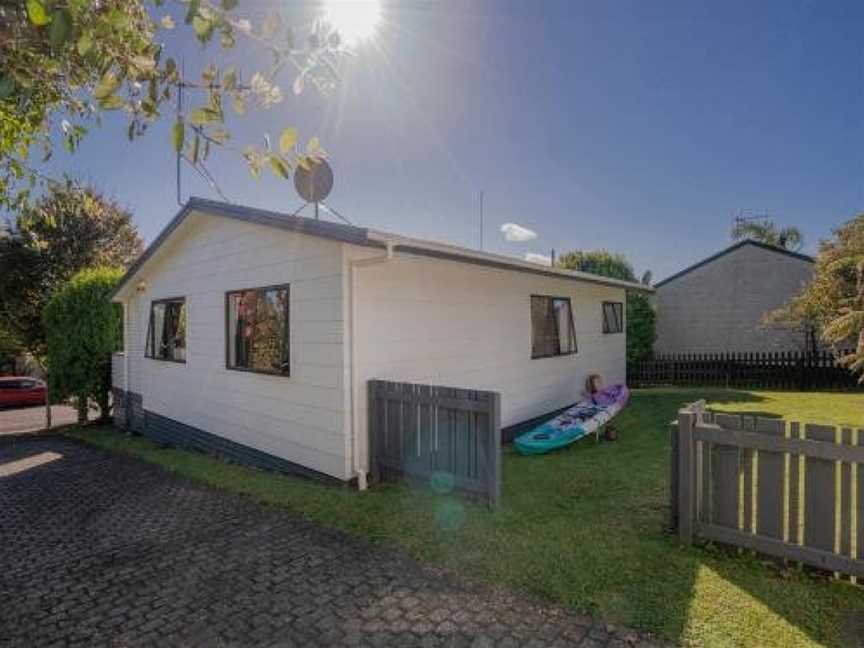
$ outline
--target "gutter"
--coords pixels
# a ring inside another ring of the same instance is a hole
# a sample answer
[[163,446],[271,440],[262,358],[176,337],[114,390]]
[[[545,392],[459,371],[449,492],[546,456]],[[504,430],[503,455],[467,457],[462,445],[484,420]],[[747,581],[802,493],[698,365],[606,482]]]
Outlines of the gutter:
[[385,254],[367,258],[349,261],[349,277],[350,287],[349,308],[350,332],[349,344],[350,370],[350,390],[351,440],[352,468],[358,484],[358,490],[363,491],[368,488],[367,475],[361,464],[359,453],[359,418],[357,406],[356,391],[359,382],[357,360],[357,346],[355,342],[358,333],[357,310],[357,272],[358,268],[386,263],[393,259],[396,243],[390,239],[385,239],[383,243],[386,249]]

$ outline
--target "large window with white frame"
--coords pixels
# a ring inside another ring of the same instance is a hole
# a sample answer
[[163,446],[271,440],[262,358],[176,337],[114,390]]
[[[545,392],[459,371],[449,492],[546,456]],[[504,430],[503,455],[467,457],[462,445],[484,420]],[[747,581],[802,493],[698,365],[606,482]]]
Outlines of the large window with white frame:
[[186,363],[186,329],[187,321],[185,297],[153,300],[151,304],[146,343],[145,353],[146,357],[157,360]]
[[234,291],[226,293],[226,365],[228,369],[286,376],[290,375],[290,289],[288,284],[282,285]]
[[531,295],[531,304],[532,359],[542,358],[573,354],[577,352],[577,344],[570,298],[538,295]]

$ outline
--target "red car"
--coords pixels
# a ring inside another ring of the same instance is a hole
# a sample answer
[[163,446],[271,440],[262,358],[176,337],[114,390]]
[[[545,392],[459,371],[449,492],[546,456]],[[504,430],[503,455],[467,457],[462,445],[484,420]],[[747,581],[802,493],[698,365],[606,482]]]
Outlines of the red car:
[[44,381],[38,379],[27,377],[2,377],[0,380],[0,407],[31,405],[45,404],[46,399],[46,385]]

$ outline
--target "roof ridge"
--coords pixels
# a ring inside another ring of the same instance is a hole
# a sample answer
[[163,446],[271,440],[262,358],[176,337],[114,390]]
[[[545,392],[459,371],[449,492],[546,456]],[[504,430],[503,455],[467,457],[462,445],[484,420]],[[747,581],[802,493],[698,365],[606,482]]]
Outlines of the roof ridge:
[[656,283],[653,287],[658,288],[722,257],[746,245],[752,245],[756,247],[811,263],[815,263],[815,259],[811,256],[800,252],[793,251],[750,238],[745,238],[679,271]]

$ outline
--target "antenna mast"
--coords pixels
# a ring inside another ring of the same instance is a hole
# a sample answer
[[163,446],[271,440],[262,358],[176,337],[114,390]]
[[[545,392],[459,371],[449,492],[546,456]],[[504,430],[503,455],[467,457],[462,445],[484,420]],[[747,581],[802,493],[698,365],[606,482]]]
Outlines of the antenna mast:
[[480,250],[483,251],[484,247],[484,191],[481,190],[479,197],[479,217],[480,239]]
[[[181,60],[181,72],[180,79],[177,85],[177,119],[182,119],[183,101],[183,93],[185,70],[185,62]],[[178,149],[176,153],[176,199],[179,206],[183,206],[181,195],[181,159],[182,149]]]

